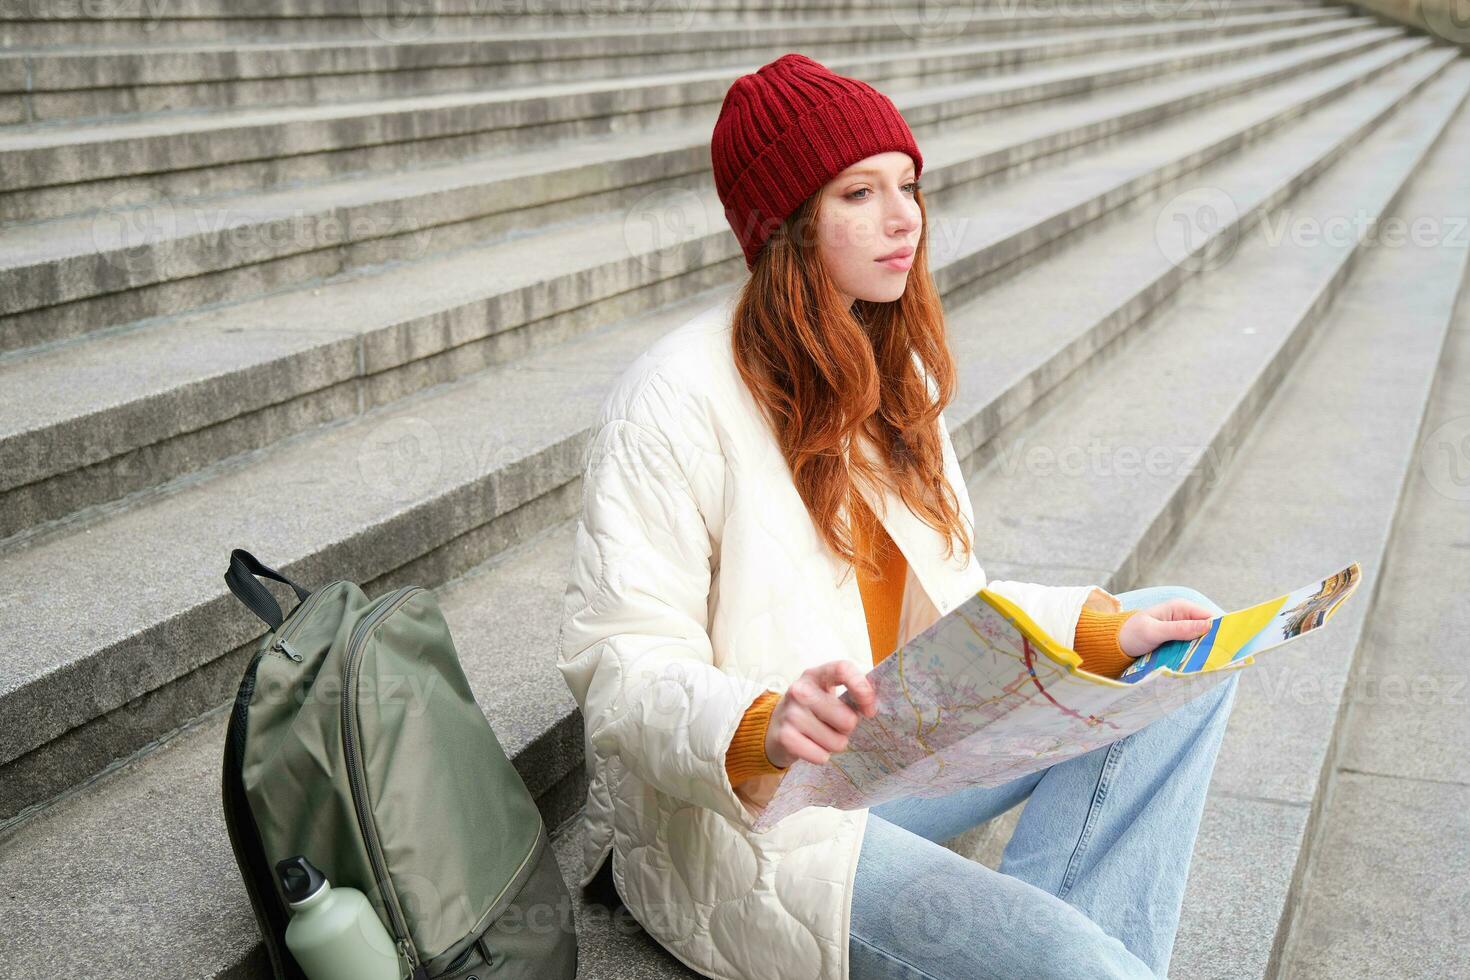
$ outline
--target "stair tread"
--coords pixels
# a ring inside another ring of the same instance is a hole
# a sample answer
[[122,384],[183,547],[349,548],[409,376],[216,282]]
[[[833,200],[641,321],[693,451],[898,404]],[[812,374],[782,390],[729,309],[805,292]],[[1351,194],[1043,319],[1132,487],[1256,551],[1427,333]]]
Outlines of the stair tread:
[[[1359,560],[1364,576],[1356,594],[1334,615],[1331,627],[1264,654],[1243,675],[1218,760],[1188,886],[1174,964],[1180,976],[1203,976],[1227,960],[1238,976],[1265,976],[1273,948],[1304,898],[1310,911],[1316,893],[1353,901],[1313,873],[1304,897],[1302,851],[1323,796],[1320,780],[1335,737],[1363,745],[1374,737],[1354,715],[1339,717],[1344,703],[1375,692],[1354,689],[1349,678],[1370,626],[1382,638],[1398,610],[1387,580],[1379,587],[1401,534],[1444,535],[1445,525],[1410,522],[1399,506],[1407,484],[1420,488],[1435,442],[1420,435],[1447,331],[1456,324],[1456,290],[1470,271],[1464,235],[1455,233],[1446,202],[1463,197],[1464,174],[1470,171],[1470,103],[1463,102],[1440,142],[1390,213],[1402,223],[1378,225],[1379,244],[1365,251],[1310,343],[1278,389],[1207,499],[1194,509],[1178,540],[1149,572],[1153,582],[1189,582],[1233,610]],[[1421,975],[1452,976],[1465,957],[1450,928],[1435,929],[1435,911],[1427,911],[1388,941],[1411,946]],[[1421,850],[1373,867],[1372,876],[1392,875],[1400,888],[1417,876],[1426,889],[1456,878]],[[1439,652],[1440,665],[1458,661],[1452,619],[1422,618],[1411,643]],[[1429,746],[1453,744],[1452,730],[1441,727],[1417,739],[1379,743],[1409,768],[1436,754]],[[1416,585],[1426,606],[1437,608],[1461,595],[1436,572],[1418,572]],[[1402,813],[1373,813],[1371,837],[1401,833],[1417,842],[1433,821],[1404,830]],[[1444,104],[1466,89],[1470,63],[1461,58],[1435,85]],[[1416,655],[1396,641],[1393,657],[1401,681],[1419,675],[1404,660]],[[1443,219],[1415,235],[1403,234],[1428,217]],[[1403,702],[1381,709],[1399,719],[1409,717]],[[1336,922],[1356,935],[1354,912]],[[1440,503],[1443,490],[1427,489],[1421,494]],[[1452,379],[1440,378],[1439,390],[1448,394]],[[1458,315],[1470,308],[1461,294]]]
[[[1220,431],[1239,408],[1239,378],[1258,376],[1341,269],[1350,252],[1345,241],[1334,247],[1317,239],[1306,244],[1261,240],[1270,230],[1259,225],[1233,245],[1229,263],[1210,272],[1206,282],[1192,281],[1156,310],[1154,322],[1093,380],[1021,432],[1001,435],[983,472],[990,480],[987,510],[1000,515],[1022,508],[1047,514],[1034,524],[1002,523],[987,529],[986,546],[995,563],[1008,569],[1026,565],[1029,555],[1063,552],[1074,568],[1116,570],[1166,506],[1183,474],[1200,466],[1217,473],[1231,462],[1207,436]],[[1292,219],[1323,227],[1364,214],[1377,215],[1403,184],[1419,146],[1440,129],[1432,124],[1463,93],[1465,64],[1452,63],[1434,89],[1436,98],[1419,97],[1398,112],[1393,126],[1376,130],[1349,153],[1379,163],[1330,169],[1291,200]],[[1037,299],[1031,280],[1066,275],[1070,289],[1088,289],[1082,270],[1049,263],[1025,273],[982,298],[980,315],[1005,321],[1020,301]],[[1108,492],[1124,477],[1105,465],[1058,464],[1070,452],[1095,448],[1103,453],[1132,449],[1139,458],[1126,476],[1127,493]],[[1351,100],[1346,98],[1305,125],[1340,131]],[[957,358],[985,359],[974,333],[959,331],[960,342],[951,346]],[[1117,510],[1121,495],[1131,503],[1156,498],[1130,520]],[[1130,442],[1116,435],[1148,425],[1149,438]],[[1225,176],[1217,172],[1202,199],[1209,203]],[[1142,466],[1145,451],[1159,449],[1164,457]],[[1035,480],[1030,467],[1046,467],[1047,479]],[[1120,268],[1139,261],[1119,257]]]
[[[385,527],[411,505],[441,498],[483,476],[487,460],[501,463],[488,469],[496,473],[554,446],[563,466],[614,367],[631,359],[628,350],[677,322],[665,311],[493,370],[469,380],[292,440],[241,468],[233,468],[108,516],[105,521],[18,549],[3,559],[10,577],[43,590],[47,582],[69,580],[69,591],[89,598],[61,612],[42,603],[20,603],[14,614],[16,628],[0,636],[0,661],[8,665],[11,682],[1,697],[25,685],[66,683],[90,670],[124,689],[92,695],[105,701],[150,690],[178,672],[176,657],[158,657],[158,638],[186,630],[181,618],[198,616],[204,604],[225,599],[216,559],[198,555],[196,540],[252,541],[283,566],[360,533],[363,527]],[[356,475],[358,458],[373,449],[374,433],[426,431],[457,432],[456,419],[515,417],[521,428],[506,425],[485,433],[472,453],[444,454],[459,471],[395,497],[364,488]],[[26,740],[44,739],[46,728],[80,723],[85,705],[51,705],[45,718],[0,735],[0,757],[11,758]],[[129,601],[138,540],[149,540],[156,563],[170,574],[148,583],[148,604]],[[281,519],[271,501],[320,500],[305,527]],[[967,356],[965,331],[957,331],[951,346],[966,371],[983,371],[995,356]],[[1055,352],[1031,346],[1022,358],[1032,370]],[[949,417],[963,423],[981,406],[961,400]],[[1357,93],[1359,100],[1393,99],[1391,85]],[[1024,343],[1056,342],[1053,334],[1028,332]],[[1421,63],[1394,69],[1405,78],[1425,69]],[[238,503],[224,512],[215,501],[226,497]],[[546,407],[539,413],[519,411],[527,403]],[[981,387],[991,398],[998,389]]]
[[[15,58],[135,55],[142,56],[201,53],[206,54],[262,54],[278,52],[325,52],[337,47],[359,49],[448,46],[492,42],[565,41],[594,41],[607,37],[649,37],[664,33],[644,25],[617,26],[615,22],[603,27],[517,28],[511,18],[509,29],[465,34],[436,35],[410,39],[356,38],[266,39],[177,41],[161,43],[107,43],[9,47],[0,53],[0,61]],[[679,28],[676,37],[701,34],[724,36],[733,29],[745,32],[775,32],[798,27],[834,27],[896,26],[922,22],[917,18],[854,15],[837,17],[741,23],[697,22]],[[980,8],[975,16],[993,20],[993,15]],[[1262,3],[1269,8],[1281,5]]]
[[[319,182],[218,195],[191,201],[154,230],[148,245],[217,232],[226,217],[231,229],[287,215],[309,215],[373,203],[404,205],[424,196],[511,179],[519,175],[636,159],[649,154],[708,145],[710,124],[701,122],[643,131],[579,138],[575,143],[575,166],[565,166],[573,146],[531,147],[466,160],[393,171],[348,174]],[[1283,65],[1327,51],[1354,47],[1360,39],[1333,37],[1312,41],[1322,29],[1295,27],[1264,35],[1254,34],[1170,47],[1166,52],[1147,51],[1069,60],[1059,65],[1044,62],[1018,72],[938,85],[896,94],[894,101],[901,111],[936,106],[983,92],[1020,91],[1054,78],[1078,78],[1127,67],[1170,62],[1191,53],[1247,48],[1269,37],[1300,39],[1299,47],[1193,73],[1171,90],[1172,96],[1203,89],[1250,74],[1267,74]],[[0,233],[0,269],[96,252],[99,247],[97,216],[84,214],[13,226]],[[1113,86],[1070,105],[1028,105],[1017,121],[1033,116],[1057,118],[1086,113],[1086,105],[1108,105],[1118,114],[1161,101],[1155,80]],[[931,148],[955,141],[952,131],[925,134],[926,160]],[[959,127],[984,134],[997,125],[1016,124],[1004,118]],[[1399,32],[1391,29],[1376,32],[1387,37]],[[1026,38],[1012,43],[1032,43],[1038,39]]]
[[[317,105],[265,106],[180,111],[135,118],[67,121],[0,127],[0,153],[88,143],[102,143],[158,136],[174,137],[227,129],[309,122],[319,124],[398,112],[418,112],[447,107],[464,107],[545,97],[628,90],[632,88],[690,84],[697,81],[729,79],[758,68],[757,64],[698,70],[674,70],[641,75],[520,85],[495,91],[458,91],[375,98],[363,101],[322,103]],[[1068,37],[1094,37],[1099,28],[1016,38],[1001,37],[960,44],[929,45],[925,53],[934,56],[1038,44],[1053,44]],[[913,56],[904,52],[858,54],[824,60],[833,71],[846,71],[851,63],[869,64],[904,60]],[[1223,17],[1219,21],[1267,24],[1316,15],[1317,11],[1294,10],[1271,14]],[[1165,22],[1162,26],[1124,25],[1113,29],[1132,34],[1165,31],[1172,24]],[[1324,23],[1342,19],[1341,12],[1324,8],[1320,16]]]
[[[180,976],[179,962],[188,962],[191,976],[216,976],[251,964],[262,971],[265,960],[250,904],[237,869],[223,819],[218,782],[228,715],[219,712],[0,839],[0,873],[8,887],[0,891],[0,909],[13,942],[6,966],[20,976],[62,968],[88,976],[103,976],[110,964],[133,975]],[[654,979],[697,977],[667,953],[623,911],[593,907],[578,885],[582,833],[577,821],[570,821],[551,836],[554,852],[576,910],[581,975],[598,976],[614,969],[619,977]],[[472,688],[481,695],[486,688],[472,679]]]
[[[179,431],[203,424],[176,405],[180,394],[229,372],[241,372],[468,303],[481,303],[498,293],[543,280],[549,268],[566,273],[630,251],[623,212],[464,249],[450,255],[356,272],[297,289],[202,311],[179,314],[153,326],[68,344],[48,352],[0,360],[0,403],[5,403],[0,439],[72,420],[87,420],[115,405],[142,408],[149,399],[172,396],[176,404],[167,417]],[[1128,173],[1177,157],[1177,145],[1216,138],[1217,127],[1247,126],[1255,109],[1266,114],[1337,78],[1392,57],[1418,42],[1406,41],[1347,59],[1325,72],[1318,72],[1159,124],[1149,135],[1097,152],[1084,161],[1025,175],[959,210],[984,216],[983,222],[965,221],[966,240],[973,228],[991,240],[1017,233],[1055,211],[1060,201],[1083,201]],[[1108,97],[1040,108],[951,129],[926,140],[926,174],[956,161],[1052,138],[1072,127],[1147,107],[1170,97],[1184,97],[1218,79],[1233,79],[1289,63],[1284,55],[1253,66],[1233,66],[1182,86],[1164,98],[1147,84],[1122,86]],[[554,165],[557,151],[544,151],[506,162],[506,173],[496,174],[494,160],[454,168],[452,177],[401,178],[397,193],[491,177],[513,181],[515,175]],[[678,147],[691,133],[683,130],[616,149],[609,145],[606,158],[582,160],[578,166]],[[691,231],[707,233],[721,223],[720,205],[711,190],[680,192],[680,202],[700,204],[705,220],[688,223]],[[284,193],[256,197],[239,209],[299,214],[308,205],[304,196]],[[930,268],[941,268],[958,249],[975,247],[948,236],[937,241]],[[116,426],[130,446],[148,434],[146,427]],[[337,205],[328,193],[313,204],[321,211]],[[58,378],[84,378],[87,384],[58,386]],[[50,455],[48,465],[61,465],[62,456]],[[218,398],[203,399],[218,411]]]

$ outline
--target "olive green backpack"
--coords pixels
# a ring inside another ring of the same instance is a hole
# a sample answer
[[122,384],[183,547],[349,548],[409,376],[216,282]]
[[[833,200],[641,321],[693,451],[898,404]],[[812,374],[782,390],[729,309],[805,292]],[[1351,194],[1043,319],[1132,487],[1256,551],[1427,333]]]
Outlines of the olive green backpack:
[[[577,972],[577,945],[571,901],[538,809],[470,690],[437,601],[428,589],[408,585],[370,600],[355,583],[337,580],[310,593],[243,550],[234,549],[225,578],[233,594],[269,626],[244,673],[228,726],[223,762],[222,797],[227,828],[276,980],[307,980],[283,940],[290,913],[273,868],[283,858],[303,854],[333,883],[356,887],[366,895],[399,949],[400,975],[415,980],[571,980]],[[289,585],[299,600],[287,617],[256,575]]]

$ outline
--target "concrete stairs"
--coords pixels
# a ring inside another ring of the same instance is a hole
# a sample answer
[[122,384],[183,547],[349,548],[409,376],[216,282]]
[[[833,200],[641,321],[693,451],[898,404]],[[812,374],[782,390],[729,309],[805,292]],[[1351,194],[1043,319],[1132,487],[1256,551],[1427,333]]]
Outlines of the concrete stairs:
[[[309,587],[349,577],[373,595],[407,583],[435,588],[477,697],[552,827],[564,873],[576,884],[575,816],[583,797],[581,720],[552,660],[579,492],[579,453],[606,385],[651,341],[738,286],[745,271],[708,176],[708,134],[728,82],[787,50],[801,50],[892,94],[925,150],[932,256],[962,381],[946,414],[980,519],[981,559],[991,577],[1128,587],[1182,581],[1234,609],[1359,559],[1367,581],[1333,626],[1246,672],[1208,805],[1171,976],[1312,976],[1349,968],[1321,950],[1344,900],[1309,887],[1356,874],[1330,843],[1363,821],[1349,802],[1406,775],[1352,747],[1352,676],[1385,560],[1435,497],[1405,512],[1432,393],[1464,388],[1464,362],[1443,355],[1465,318],[1466,233],[1452,224],[1470,160],[1470,63],[1453,49],[1334,5],[1265,2],[1124,17],[1104,6],[1038,19],[996,3],[945,27],[912,8],[835,2],[694,4],[676,25],[552,3],[514,17],[468,1],[422,4],[416,24],[343,1],[192,3],[115,5],[102,17],[0,17],[0,293],[0,833],[0,912],[14,941],[0,972],[257,977],[269,975],[219,815],[218,774],[227,708],[260,629],[221,581],[230,548],[243,546]],[[692,976],[627,919],[584,900],[578,908],[585,977]],[[951,844],[992,862],[1015,812]],[[1406,246],[1357,234],[1378,218],[1430,221]],[[1416,952],[1441,966],[1459,955],[1440,931]],[[1383,902],[1438,869],[1426,850]]]

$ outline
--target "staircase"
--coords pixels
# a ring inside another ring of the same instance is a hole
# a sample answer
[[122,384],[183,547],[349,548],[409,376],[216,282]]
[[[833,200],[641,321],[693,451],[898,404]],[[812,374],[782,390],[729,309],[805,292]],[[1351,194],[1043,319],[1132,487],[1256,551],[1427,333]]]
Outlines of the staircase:
[[[555,635],[579,500],[581,450],[606,387],[653,340],[739,286],[745,265],[713,191],[707,139],[730,81],[793,49],[892,96],[924,149],[932,260],[962,381],[946,416],[976,504],[981,561],[990,577],[1124,589],[1170,582],[1193,585],[1232,610],[1360,560],[1366,583],[1328,629],[1302,638],[1244,673],[1201,829],[1170,975],[1187,978],[1451,975],[1467,970],[1464,909],[1470,773],[1459,753],[1388,751],[1467,732],[1449,683],[1415,716],[1355,696],[1367,678],[1446,672],[1465,628],[1465,460],[1470,324],[1465,209],[1470,197],[1470,61],[1455,48],[1338,5],[1284,0],[1023,9],[997,0],[944,8],[898,0],[706,0],[625,12],[554,0],[520,15],[470,0],[118,4],[0,7],[0,719],[0,915],[9,938],[0,975],[260,977],[270,974],[221,821],[217,782],[228,706],[261,629],[222,582],[230,548],[245,547],[309,588],[347,577],[374,595],[408,583],[434,587],[479,700],[542,810],[576,897],[582,721],[555,667]],[[693,977],[626,917],[577,901],[584,977]],[[993,863],[1018,810],[950,844]],[[1421,841],[1425,811],[1439,821],[1439,844]]]

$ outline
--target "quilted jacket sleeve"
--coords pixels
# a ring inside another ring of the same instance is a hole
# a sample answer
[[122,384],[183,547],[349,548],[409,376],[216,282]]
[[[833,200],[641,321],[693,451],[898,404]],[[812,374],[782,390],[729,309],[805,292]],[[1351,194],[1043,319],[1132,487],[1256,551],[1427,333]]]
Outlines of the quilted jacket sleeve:
[[1110,613],[1121,611],[1118,600],[1099,586],[1093,585],[1069,586],[1054,586],[1028,582],[992,580],[986,582],[985,587],[1009,599],[1027,613],[1047,634],[1067,648],[1076,650],[1077,644],[1077,631],[1083,607]]
[[734,792],[724,765],[725,752],[745,711],[766,689],[761,683],[724,672],[715,665],[707,627],[712,547],[709,532],[687,479],[664,433],[626,418],[613,418],[601,426],[587,445],[581,516],[577,527],[572,566],[564,597],[558,667],[582,711],[589,753],[616,759],[641,779],[666,794],[712,810],[749,828],[756,817]]

